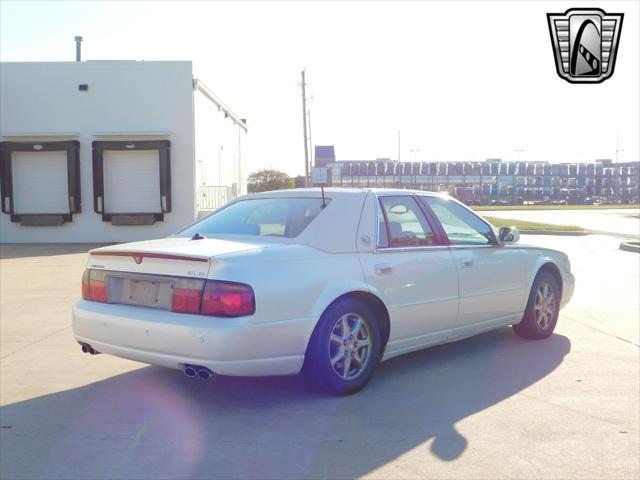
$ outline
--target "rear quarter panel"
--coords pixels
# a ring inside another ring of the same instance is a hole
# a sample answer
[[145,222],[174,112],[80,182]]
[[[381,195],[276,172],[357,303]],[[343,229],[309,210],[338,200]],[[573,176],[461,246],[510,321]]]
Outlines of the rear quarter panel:
[[256,312],[251,318],[251,323],[267,325],[273,323],[290,322],[297,327],[291,329],[291,335],[303,337],[305,349],[312,332],[323,311],[339,296],[352,291],[367,291],[358,257],[356,252],[339,254],[323,252],[314,248],[300,245],[286,245],[219,257],[213,260],[208,278],[245,283],[253,288],[256,300]]

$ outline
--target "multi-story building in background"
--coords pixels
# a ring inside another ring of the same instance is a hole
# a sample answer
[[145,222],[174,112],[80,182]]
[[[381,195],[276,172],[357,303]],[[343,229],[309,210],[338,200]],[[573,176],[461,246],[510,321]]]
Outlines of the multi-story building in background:
[[494,203],[511,204],[535,203],[562,204],[617,203],[638,203],[640,162],[615,163],[611,160],[605,159],[582,163],[564,163],[505,161],[499,159],[471,162],[400,162],[386,158],[364,161],[350,161],[336,160],[334,146],[316,146],[312,184],[339,187],[381,187],[446,192],[468,204],[490,204]]

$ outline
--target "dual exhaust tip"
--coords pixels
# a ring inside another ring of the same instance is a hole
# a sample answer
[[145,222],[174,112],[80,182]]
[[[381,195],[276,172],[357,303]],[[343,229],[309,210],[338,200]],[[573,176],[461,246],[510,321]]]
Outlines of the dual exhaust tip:
[[101,353],[93,348],[91,345],[83,343],[80,343],[82,352],[84,353],[88,353],[92,355],[97,355]]
[[[206,367],[195,365],[185,365],[184,369],[184,373],[187,377],[192,378],[198,377],[204,380],[207,380],[211,378],[215,375],[213,371]],[[82,352],[87,353],[91,355],[97,355],[101,353],[93,348],[90,344],[80,343]]]
[[206,367],[194,365],[185,365],[184,369],[184,373],[187,377],[192,378],[198,377],[204,380],[207,380],[211,378],[215,375],[213,371]]

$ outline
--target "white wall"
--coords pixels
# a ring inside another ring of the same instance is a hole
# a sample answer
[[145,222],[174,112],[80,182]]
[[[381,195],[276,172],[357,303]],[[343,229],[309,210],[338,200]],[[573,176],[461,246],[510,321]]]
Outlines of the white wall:
[[246,156],[244,137],[247,133],[230,117],[225,117],[225,112],[221,110],[197,89],[194,94],[195,136],[196,185],[227,186],[238,184],[238,195],[246,192],[246,179],[248,174],[246,170]]
[[[25,227],[10,221],[9,215],[0,212],[0,243],[43,242],[118,242],[161,237],[171,234],[194,220],[196,214],[194,180],[194,128],[192,68],[191,62],[88,61],[84,62],[4,63],[0,64],[0,134],[3,140],[19,141],[80,140],[80,156],[82,213],[73,215],[73,221],[58,227]],[[171,141],[171,168],[172,212],[166,213],[163,221],[151,226],[114,226],[93,211],[92,140],[135,140],[167,139]],[[158,136],[95,136],[105,132],[163,133]],[[15,137],[16,134],[49,134],[74,133],[78,137]],[[89,90],[84,92],[77,90],[80,83],[88,84]]]

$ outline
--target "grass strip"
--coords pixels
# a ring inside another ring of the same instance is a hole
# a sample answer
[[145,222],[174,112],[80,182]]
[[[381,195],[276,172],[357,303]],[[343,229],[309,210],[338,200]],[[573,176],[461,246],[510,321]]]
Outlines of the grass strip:
[[602,205],[597,205],[488,205],[472,206],[471,208],[476,211],[497,211],[520,210],[589,210],[612,209],[640,209],[640,205],[636,204],[620,205],[622,204],[610,205]]
[[484,218],[496,227],[498,228],[516,226],[519,230],[538,231],[563,231],[584,232],[584,228],[572,225],[558,225],[535,222],[513,219],[498,218],[494,217],[486,216]]

